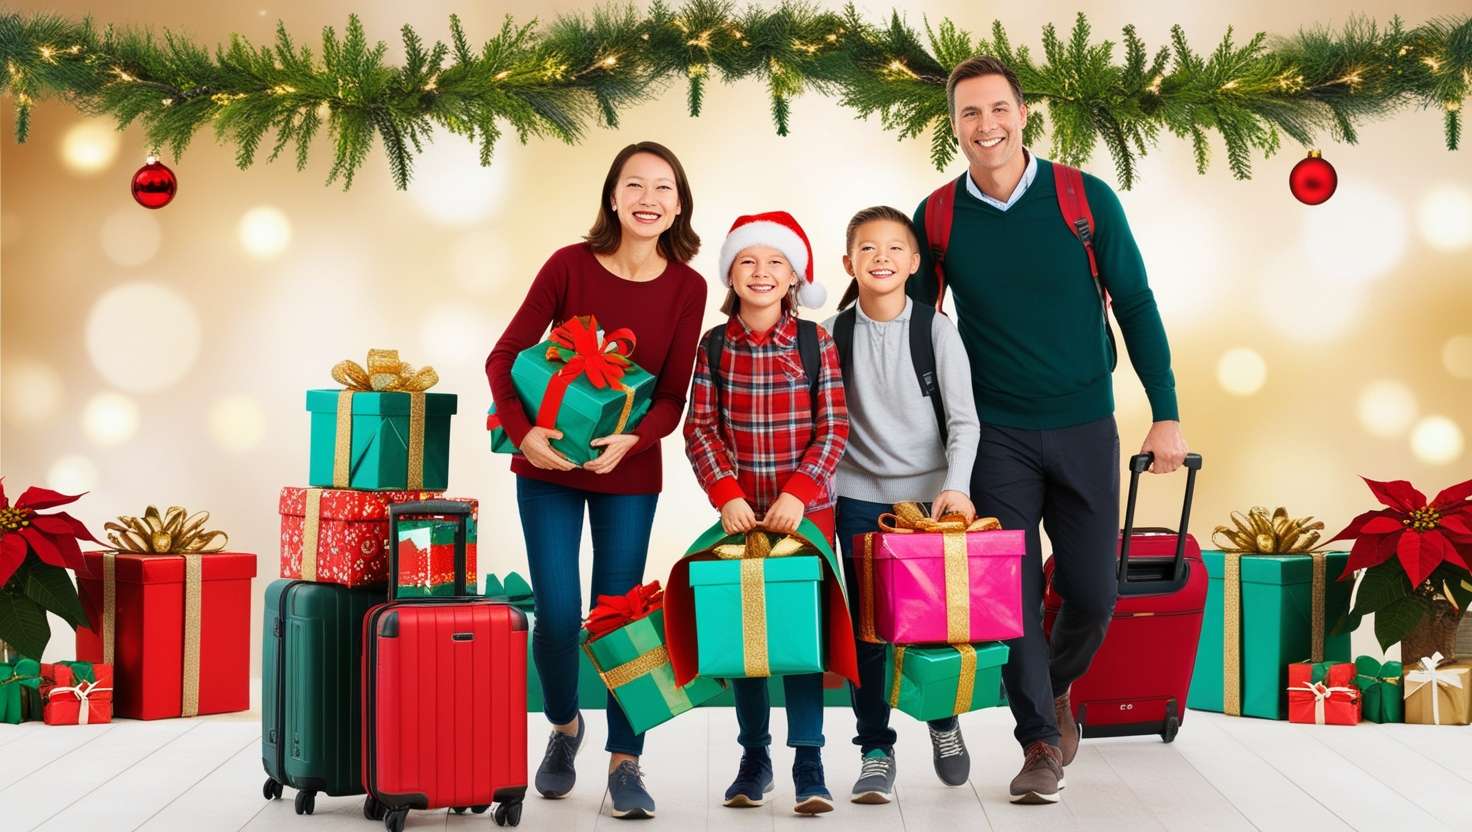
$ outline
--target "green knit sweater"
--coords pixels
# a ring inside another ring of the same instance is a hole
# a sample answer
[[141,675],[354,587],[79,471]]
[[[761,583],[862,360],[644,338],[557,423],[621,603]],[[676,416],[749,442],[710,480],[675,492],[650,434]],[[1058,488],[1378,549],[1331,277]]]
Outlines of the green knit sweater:
[[[1114,409],[1111,367],[1114,361],[1085,249],[1064,223],[1056,195],[1053,164],[1039,158],[1036,177],[1016,204],[1004,212],[970,195],[963,179],[958,179],[956,207],[945,265],[946,280],[972,367],[976,404],[982,423],[1042,431],[1082,424],[1110,415]],[[1094,242],[1100,277],[1111,296],[1113,313],[1132,364],[1149,398],[1154,421],[1179,419],[1167,337],[1138,250],[1117,195],[1103,181],[1085,173],[1085,191],[1095,222]],[[936,284],[925,228],[925,205],[922,200],[913,217],[921,241],[922,265],[907,289],[920,302],[934,303]]]

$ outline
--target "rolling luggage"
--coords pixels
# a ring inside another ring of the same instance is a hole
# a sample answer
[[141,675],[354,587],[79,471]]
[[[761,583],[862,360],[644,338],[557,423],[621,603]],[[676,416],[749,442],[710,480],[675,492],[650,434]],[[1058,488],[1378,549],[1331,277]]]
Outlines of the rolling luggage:
[[297,789],[295,807],[297,814],[313,814],[317,792],[338,796],[362,794],[360,747],[360,662],[363,618],[373,605],[382,601],[383,589],[351,589],[343,586],[287,579],[275,581],[267,587],[263,631],[262,762],[268,775],[262,793],[268,800],[281,797],[284,784]]
[[[402,832],[409,811],[442,808],[483,813],[495,803],[495,821],[502,826],[519,824],[527,782],[526,691],[527,621],[513,605],[466,594],[466,503],[439,500],[390,506],[390,541],[399,541],[399,522],[409,517],[447,517],[456,520],[453,597],[398,598],[371,608],[364,621],[363,710],[365,817],[382,821],[390,832]],[[398,576],[399,545],[390,546],[390,582]]]
[[[1173,741],[1183,719],[1207,593],[1207,576],[1197,541],[1187,532],[1196,476],[1202,461],[1198,454],[1186,455],[1187,480],[1179,530],[1133,527],[1140,477],[1153,460],[1149,454],[1138,454],[1130,459],[1130,478],[1124,528],[1121,533],[1117,574],[1119,593],[1109,630],[1089,669],[1071,688],[1071,704],[1083,738],[1158,734],[1167,742]],[[1053,560],[1045,563],[1044,630],[1048,635],[1062,603],[1053,586]]]

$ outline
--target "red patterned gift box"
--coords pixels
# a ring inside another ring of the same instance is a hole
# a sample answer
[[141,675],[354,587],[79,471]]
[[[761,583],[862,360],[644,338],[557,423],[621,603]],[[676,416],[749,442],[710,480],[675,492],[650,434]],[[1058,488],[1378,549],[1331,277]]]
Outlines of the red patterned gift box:
[[79,660],[111,663],[114,675],[114,714],[124,718],[153,719],[241,711],[249,709],[251,580],[256,574],[256,555],[247,553],[151,554],[103,552],[83,553],[85,570],[78,573],[79,592],[89,620],[97,629],[81,627],[76,632],[76,652]]
[[281,520],[281,577],[357,586],[385,583],[388,571],[388,507],[390,503],[434,499],[443,493],[434,491],[372,491],[287,487],[282,489],[279,504]]
[[82,725],[107,723],[111,721],[113,708],[112,694],[113,686],[112,666],[104,663],[73,662],[41,665],[43,708],[43,721],[49,725]]
[[1308,724],[1356,725],[1361,721],[1362,709],[1361,695],[1356,683],[1357,669],[1351,662],[1301,662],[1288,665],[1288,717],[1290,722]]

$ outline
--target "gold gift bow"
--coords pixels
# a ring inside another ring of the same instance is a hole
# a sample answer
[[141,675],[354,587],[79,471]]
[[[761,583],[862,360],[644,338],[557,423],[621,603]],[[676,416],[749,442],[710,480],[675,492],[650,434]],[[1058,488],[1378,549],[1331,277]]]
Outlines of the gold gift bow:
[[[969,644],[957,644],[950,646],[960,654],[961,664],[953,710],[957,715],[971,711],[974,697],[975,676],[977,661],[974,645]],[[903,660],[906,650],[905,645],[896,645],[894,653],[894,661],[889,706],[896,709],[899,705]]]
[[[939,533],[943,535],[947,626],[947,641],[953,645],[970,642],[970,599],[969,566],[965,537],[967,533],[1001,529],[1001,523],[994,517],[976,518],[968,523],[963,515],[955,513],[946,514],[937,520],[926,514],[918,503],[903,502],[894,504],[894,512],[880,515],[878,525],[884,533],[908,534],[915,533]],[[874,623],[873,533],[866,535],[860,571],[860,639],[866,641],[879,642]]]
[[352,398],[356,392],[405,392],[410,394],[409,452],[406,491],[423,488],[425,404],[424,392],[434,386],[440,378],[430,365],[416,370],[399,359],[397,350],[369,349],[366,369],[352,360],[345,360],[335,364],[331,371],[332,378],[345,387],[338,395],[334,455],[333,487],[349,488],[351,475]]
[[1245,555],[1282,554],[1308,554],[1312,559],[1311,616],[1311,662],[1323,661],[1325,616],[1324,599],[1326,584],[1325,552],[1314,550],[1325,524],[1312,517],[1291,518],[1284,507],[1278,507],[1269,515],[1266,508],[1258,506],[1251,508],[1246,516],[1232,511],[1231,518],[1234,528],[1219,526],[1213,531],[1213,541],[1224,554],[1223,597],[1223,714],[1241,715],[1241,571],[1240,558]]
[[[1431,688],[1429,694],[1431,698],[1432,724],[1440,725],[1439,695],[1441,686],[1461,688],[1462,682],[1458,675],[1447,673],[1438,673],[1438,667],[1445,659],[1439,651],[1430,656],[1422,657],[1419,663],[1420,668],[1406,672],[1405,677],[1406,684],[1404,696],[1408,699],[1419,690],[1429,684]],[[1410,687],[1413,682],[1416,687]]]
[[183,507],[172,506],[161,516],[156,506],[148,506],[141,518],[123,515],[103,525],[114,551],[103,552],[103,611],[102,634],[104,663],[114,663],[117,592],[116,581],[116,558],[117,554],[174,555],[183,557],[185,569],[185,594],[181,715],[188,718],[198,714],[200,673],[199,669],[202,592],[202,566],[197,555],[222,551],[229,538],[223,531],[204,529],[210,514],[201,511],[190,516]]
[[815,552],[809,544],[797,537],[786,536],[773,545],[764,531],[756,530],[747,533],[744,544],[725,544],[713,547],[711,551],[720,559],[740,560],[740,595],[742,607],[743,647],[743,670],[746,678],[761,678],[771,676],[767,643],[766,611],[763,563],[766,559]]

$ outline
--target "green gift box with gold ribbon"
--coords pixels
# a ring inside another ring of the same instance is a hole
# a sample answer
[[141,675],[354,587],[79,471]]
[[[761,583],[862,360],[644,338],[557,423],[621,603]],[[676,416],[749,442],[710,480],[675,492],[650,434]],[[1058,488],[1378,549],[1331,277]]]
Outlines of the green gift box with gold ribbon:
[[24,721],[39,720],[42,716],[42,704],[39,692],[41,681],[40,663],[32,659],[20,658],[13,662],[0,662],[0,723],[18,724]]
[[[593,316],[578,316],[553,329],[548,340],[518,353],[510,372],[521,407],[535,426],[557,429],[563,438],[550,440],[551,447],[577,466],[598,457],[603,449],[590,446],[593,439],[632,431],[649,409],[656,378],[630,359],[637,341],[634,333],[625,327],[604,333]],[[486,419],[493,453],[518,453],[492,405]]]
[[1003,701],[1001,673],[1009,654],[1009,648],[1001,642],[919,647],[891,644],[886,658],[885,695],[890,706],[921,720],[933,720],[1000,705]]
[[677,685],[665,646],[663,611],[656,610],[598,638],[584,641],[583,647],[601,679],[618,701],[635,733],[641,733],[718,696],[725,686],[715,678],[698,677],[683,687]]
[[1253,508],[1247,515],[1233,513],[1233,527],[1218,527],[1214,536],[1221,549],[1201,553],[1208,575],[1208,594],[1187,705],[1194,709],[1282,720],[1287,718],[1287,666],[1299,662],[1350,662],[1350,634],[1332,631],[1348,615],[1351,583],[1337,581],[1347,561],[1348,552],[1311,551],[1324,524],[1310,518],[1290,518],[1284,509]]
[[448,480],[450,422],[458,406],[455,394],[424,392],[439,380],[432,367],[415,370],[397,359],[397,350],[370,350],[367,369],[353,361],[340,362],[331,373],[344,389],[307,390],[306,407],[311,414],[309,486],[366,490],[445,490]]
[[1361,692],[1363,707],[1362,715],[1364,720],[1377,723],[1401,723],[1405,722],[1404,713],[1403,663],[1396,661],[1382,662],[1370,656],[1361,656],[1355,659],[1356,685]]

